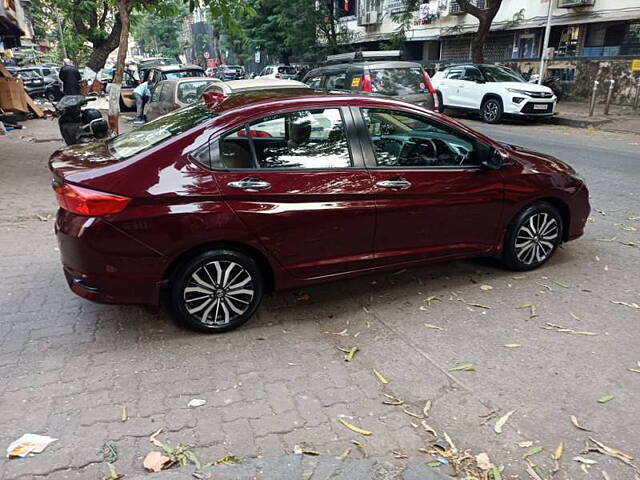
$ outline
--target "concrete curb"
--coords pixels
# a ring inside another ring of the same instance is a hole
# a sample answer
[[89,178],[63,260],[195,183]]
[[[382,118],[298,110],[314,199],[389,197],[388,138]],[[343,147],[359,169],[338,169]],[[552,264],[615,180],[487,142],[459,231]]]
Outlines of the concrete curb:
[[602,125],[609,123],[613,121],[613,119],[607,118],[578,118],[566,117],[559,115],[549,118],[548,123],[558,125],[568,126],[576,128],[596,128]]

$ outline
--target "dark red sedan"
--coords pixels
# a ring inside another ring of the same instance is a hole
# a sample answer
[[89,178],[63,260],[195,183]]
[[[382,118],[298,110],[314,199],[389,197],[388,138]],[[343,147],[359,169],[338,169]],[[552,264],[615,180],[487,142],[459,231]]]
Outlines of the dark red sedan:
[[590,211],[587,188],[571,167],[554,158],[494,141],[444,116],[413,105],[383,97],[319,93],[309,89],[277,90],[208,98],[203,103],[183,108],[106,142],[75,146],[54,152],[50,161],[54,187],[60,207],[55,225],[65,274],[72,290],[82,297],[101,302],[157,305],[165,298],[174,317],[191,328],[208,332],[222,332],[240,326],[254,314],[265,292],[431,262],[481,256],[499,257],[507,268],[522,270],[535,268],[548,261],[560,243],[580,237]]

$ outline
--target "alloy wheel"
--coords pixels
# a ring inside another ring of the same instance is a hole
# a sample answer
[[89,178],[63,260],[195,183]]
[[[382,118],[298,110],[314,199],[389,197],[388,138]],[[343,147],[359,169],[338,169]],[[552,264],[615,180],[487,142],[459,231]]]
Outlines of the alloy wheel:
[[545,212],[540,212],[530,216],[521,226],[517,232],[514,247],[515,253],[519,261],[527,265],[530,265],[544,262],[552,253],[558,241],[560,230],[558,222],[553,216]]
[[222,326],[227,325],[245,313],[251,306],[255,293],[254,281],[249,271],[236,262],[225,260],[215,260],[202,265],[192,273],[183,292],[184,307],[188,313],[200,321],[203,325],[216,326]]
[[487,122],[491,122],[496,121],[499,115],[499,106],[497,102],[492,100],[485,103],[483,111],[484,117]]

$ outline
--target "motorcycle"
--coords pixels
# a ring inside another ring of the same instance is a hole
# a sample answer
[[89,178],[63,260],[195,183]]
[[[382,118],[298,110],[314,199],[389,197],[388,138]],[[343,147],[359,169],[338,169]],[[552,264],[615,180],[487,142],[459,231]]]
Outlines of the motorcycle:
[[[559,102],[563,95],[564,91],[559,77],[551,76],[544,79],[540,84],[551,89]],[[529,83],[538,84],[539,74],[532,74],[529,79]]]
[[87,97],[80,95],[69,95],[61,98],[59,102],[54,105],[57,113],[60,132],[66,144],[71,145],[82,143],[88,143],[103,139],[108,137],[110,133],[107,121],[103,117],[99,110],[92,108],[82,108],[89,102],[97,99],[94,97]]

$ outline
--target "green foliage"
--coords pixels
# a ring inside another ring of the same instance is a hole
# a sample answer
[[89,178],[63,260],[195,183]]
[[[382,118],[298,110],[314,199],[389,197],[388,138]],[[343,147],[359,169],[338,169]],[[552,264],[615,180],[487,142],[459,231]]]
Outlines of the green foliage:
[[161,5],[156,12],[150,13],[146,11],[134,13],[131,18],[131,33],[136,43],[142,51],[150,54],[175,58],[180,54],[183,41],[182,34],[182,22],[189,12],[186,4],[177,0],[173,0]]

